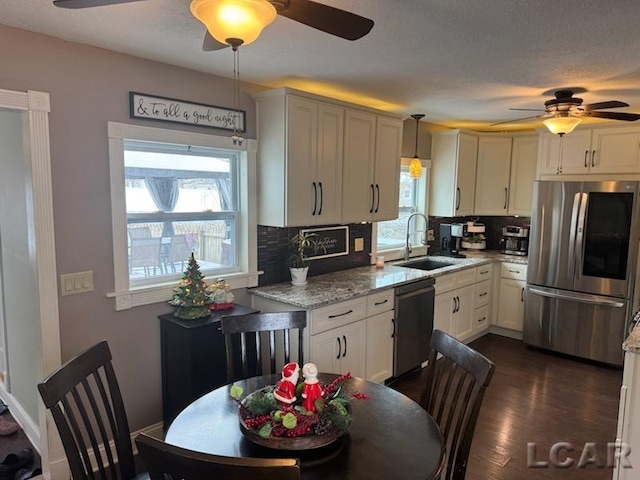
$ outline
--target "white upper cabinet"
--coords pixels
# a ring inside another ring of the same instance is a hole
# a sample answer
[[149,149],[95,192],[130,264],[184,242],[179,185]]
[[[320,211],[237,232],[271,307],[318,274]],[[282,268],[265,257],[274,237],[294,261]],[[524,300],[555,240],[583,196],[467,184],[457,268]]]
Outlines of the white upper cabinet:
[[537,136],[515,136],[513,139],[511,161],[511,169],[509,185],[509,196],[507,214],[514,215],[531,216],[533,193],[533,187],[536,174],[536,169],[538,154],[538,140]]
[[485,137],[481,136],[478,140],[478,147],[476,175],[474,214],[479,215],[507,215],[509,196],[509,184],[511,161],[512,137]]
[[478,140],[477,136],[453,130],[451,131],[434,133],[432,137],[431,168],[431,182],[429,206],[429,214],[435,216],[444,216],[448,217],[470,215],[474,213],[474,205]]
[[548,175],[640,173],[640,127],[632,126],[614,126],[576,130],[562,137],[546,132],[540,133],[539,175]]
[[402,139],[402,121],[362,111],[347,109],[345,113],[345,124],[343,178],[342,223],[388,220],[398,218],[398,196]]

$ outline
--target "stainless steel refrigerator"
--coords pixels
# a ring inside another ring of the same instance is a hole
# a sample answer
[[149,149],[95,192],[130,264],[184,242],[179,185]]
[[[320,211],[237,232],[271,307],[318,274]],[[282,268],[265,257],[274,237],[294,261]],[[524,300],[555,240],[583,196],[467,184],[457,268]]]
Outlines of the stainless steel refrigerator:
[[531,222],[523,339],[527,344],[580,357],[622,366],[623,356],[621,345],[626,336],[633,307],[632,303],[637,262],[639,237],[638,204],[639,182],[621,181],[593,182],[571,182],[535,181]]

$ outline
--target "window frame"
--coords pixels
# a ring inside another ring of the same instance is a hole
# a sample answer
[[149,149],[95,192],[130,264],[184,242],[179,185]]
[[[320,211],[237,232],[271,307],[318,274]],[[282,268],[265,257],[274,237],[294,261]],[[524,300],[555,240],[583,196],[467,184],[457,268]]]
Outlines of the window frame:
[[169,301],[179,277],[150,284],[131,286],[129,281],[127,235],[127,218],[125,192],[124,146],[125,140],[135,140],[175,144],[192,145],[238,151],[239,155],[238,174],[239,187],[238,196],[238,230],[240,238],[236,246],[240,271],[224,274],[225,279],[232,289],[258,286],[257,255],[257,208],[255,195],[251,195],[257,188],[256,173],[257,141],[247,138],[241,145],[235,145],[230,137],[112,122],[108,122],[108,130],[111,196],[113,252],[115,292],[109,292],[107,296],[115,299],[115,310],[123,310],[138,306]]

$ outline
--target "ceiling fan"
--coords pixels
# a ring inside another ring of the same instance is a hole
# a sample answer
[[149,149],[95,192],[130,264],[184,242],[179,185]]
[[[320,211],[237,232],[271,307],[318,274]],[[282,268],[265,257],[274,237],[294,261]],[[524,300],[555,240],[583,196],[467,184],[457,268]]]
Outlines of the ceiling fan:
[[[374,25],[373,20],[340,9],[309,0],[264,0],[264,2],[273,6],[277,14],[330,34],[349,40],[356,40],[368,34]],[[77,9],[136,2],[146,0],[53,0],[53,4],[58,7]],[[208,51],[221,49],[228,46],[229,42],[218,41],[207,31],[203,45],[203,50]]]
[[606,101],[583,105],[583,99],[573,96],[574,90],[559,90],[554,93],[555,98],[545,101],[545,109],[527,109],[513,108],[509,110],[528,111],[536,111],[545,112],[539,115],[495,123],[490,126],[537,118],[544,118],[543,122],[550,131],[561,136],[572,131],[581,121],[585,117],[589,117],[628,121],[634,121],[640,119],[640,114],[617,112],[605,112],[600,110],[614,108],[629,107],[627,103],[615,100]]

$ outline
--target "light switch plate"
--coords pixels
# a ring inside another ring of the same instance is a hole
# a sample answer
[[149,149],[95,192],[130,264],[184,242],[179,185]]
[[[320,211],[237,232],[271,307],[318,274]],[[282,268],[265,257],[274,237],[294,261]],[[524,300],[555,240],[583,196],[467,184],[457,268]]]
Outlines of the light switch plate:
[[94,290],[93,279],[93,271],[87,271],[83,272],[79,272],[60,275],[60,288],[62,296],[71,295],[81,293],[90,292]]
[[355,238],[354,245],[354,251],[358,252],[364,250],[364,238]]

